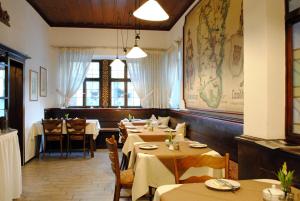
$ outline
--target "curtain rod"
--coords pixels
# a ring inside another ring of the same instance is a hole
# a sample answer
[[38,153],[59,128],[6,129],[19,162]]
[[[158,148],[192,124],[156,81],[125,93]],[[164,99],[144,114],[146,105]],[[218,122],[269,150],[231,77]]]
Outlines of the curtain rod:
[[[56,48],[87,48],[102,49],[116,49],[118,48],[115,46],[59,46],[51,45],[51,47]],[[141,49],[152,51],[165,51],[168,49],[158,48],[143,48]],[[122,47],[120,48],[117,49],[123,49]]]

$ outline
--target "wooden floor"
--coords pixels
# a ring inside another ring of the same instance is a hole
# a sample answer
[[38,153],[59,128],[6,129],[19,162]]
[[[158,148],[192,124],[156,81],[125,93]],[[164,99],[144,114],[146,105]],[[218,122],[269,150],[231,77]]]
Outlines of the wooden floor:
[[49,156],[41,160],[34,160],[25,165],[22,170],[23,176],[23,193],[21,199],[17,199],[17,201],[97,201],[113,201],[114,183],[114,176],[111,169],[108,157],[107,150],[98,150],[95,153],[95,158],[91,159],[87,157],[87,159],[83,159],[81,154],[75,154],[67,159],[61,159],[57,156]]

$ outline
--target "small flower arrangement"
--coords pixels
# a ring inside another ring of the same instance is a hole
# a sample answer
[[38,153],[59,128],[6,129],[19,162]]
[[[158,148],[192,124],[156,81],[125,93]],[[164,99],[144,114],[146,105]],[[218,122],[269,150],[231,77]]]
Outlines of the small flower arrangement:
[[66,120],[67,119],[69,118],[69,114],[68,113],[64,115]]
[[129,114],[128,117],[129,122],[131,122],[133,117],[131,116],[133,115]]
[[286,196],[286,194],[291,192],[291,187],[294,175],[294,170],[292,171],[288,171],[287,169],[287,165],[285,161],[282,167],[278,172],[277,175],[278,179],[281,183],[282,190],[283,190],[285,194]]

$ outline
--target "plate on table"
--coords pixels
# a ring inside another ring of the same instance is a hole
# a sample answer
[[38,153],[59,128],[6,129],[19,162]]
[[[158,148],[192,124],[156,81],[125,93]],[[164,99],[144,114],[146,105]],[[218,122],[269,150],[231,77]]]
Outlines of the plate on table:
[[141,131],[139,130],[128,130],[129,132],[134,133],[141,133]]
[[141,149],[150,150],[157,149],[158,147],[158,145],[150,144],[141,144],[143,145],[139,145],[140,150]]
[[189,144],[190,147],[195,148],[206,148],[207,146],[207,144],[196,143],[193,143]]
[[206,181],[205,180],[205,185],[209,188],[214,190],[225,191],[229,191],[238,190],[240,187],[240,183],[236,181],[227,179],[210,179]]
[[168,129],[164,130],[164,132],[176,132],[176,130],[172,129]]
[[137,129],[137,127],[135,126],[126,126],[127,129]]
[[169,127],[165,125],[164,125],[159,125],[158,128],[163,129],[165,129]]

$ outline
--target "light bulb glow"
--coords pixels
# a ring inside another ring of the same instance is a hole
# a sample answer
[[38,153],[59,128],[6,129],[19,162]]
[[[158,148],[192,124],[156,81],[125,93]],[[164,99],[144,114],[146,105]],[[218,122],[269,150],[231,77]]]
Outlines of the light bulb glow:
[[149,0],[146,2],[135,11],[134,11],[133,15],[138,18],[143,20],[154,21],[161,21],[168,20],[169,18],[169,16],[156,0]]
[[116,58],[110,65],[111,67],[122,68],[125,66],[125,63],[118,58]]
[[147,55],[142,49],[135,45],[128,53],[126,56],[126,57],[131,59],[142,58],[147,57]]

